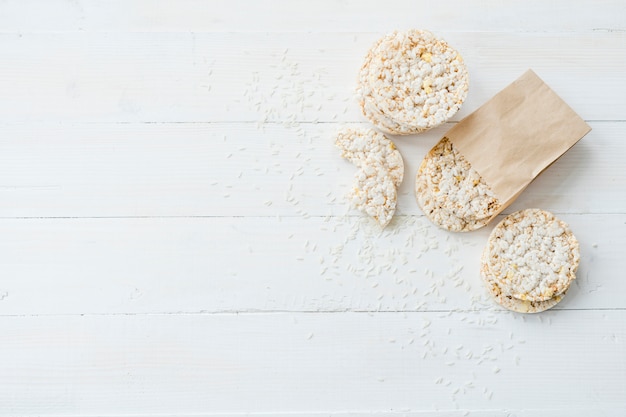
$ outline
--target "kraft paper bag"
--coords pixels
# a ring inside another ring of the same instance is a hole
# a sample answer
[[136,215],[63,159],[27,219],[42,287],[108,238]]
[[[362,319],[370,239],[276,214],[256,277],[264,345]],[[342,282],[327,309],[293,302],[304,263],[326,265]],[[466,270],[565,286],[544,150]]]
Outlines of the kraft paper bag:
[[531,70],[527,72],[449,130],[445,135],[491,188],[501,205],[498,211],[490,220],[512,203],[535,178],[591,130],[584,120],[579,116],[546,84]]

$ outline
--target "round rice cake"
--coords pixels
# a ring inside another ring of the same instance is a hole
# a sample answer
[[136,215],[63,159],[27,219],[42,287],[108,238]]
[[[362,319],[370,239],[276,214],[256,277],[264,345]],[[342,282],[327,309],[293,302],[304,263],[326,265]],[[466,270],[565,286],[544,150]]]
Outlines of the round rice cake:
[[456,149],[448,138],[444,137],[431,149],[422,162],[416,176],[415,191],[417,202],[426,216],[434,223],[440,227],[449,231],[460,232],[472,231],[485,226],[498,211],[501,205],[491,189],[480,175]]
[[376,220],[379,225],[383,228],[390,222],[396,209],[397,197],[397,188],[403,180],[404,168],[402,157],[392,141],[381,133],[372,129],[346,128],[337,133],[335,144],[340,149],[343,158],[347,159],[359,168],[355,176],[355,183],[349,197],[353,205]]
[[467,95],[469,78],[468,72],[459,53],[446,42],[437,38],[428,31],[415,29],[403,32],[393,32],[378,40],[368,52],[359,73],[357,88],[357,94],[362,112],[375,126],[386,133],[404,135],[418,133],[444,123],[459,110]]
[[483,269],[499,287],[504,295],[520,300],[536,302],[547,301],[564,293],[576,277],[576,273],[580,260],[579,244],[568,225],[547,211],[536,209],[526,209],[514,213],[504,218],[493,230],[490,235],[482,256]]

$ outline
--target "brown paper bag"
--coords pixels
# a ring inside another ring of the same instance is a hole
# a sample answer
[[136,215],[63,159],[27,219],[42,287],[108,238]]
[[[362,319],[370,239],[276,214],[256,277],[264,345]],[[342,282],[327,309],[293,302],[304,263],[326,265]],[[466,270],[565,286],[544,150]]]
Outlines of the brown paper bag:
[[492,189],[501,204],[500,209],[490,220],[512,203],[537,176],[592,129],[552,90],[530,69],[525,74],[497,94],[478,109],[463,119],[451,129],[445,135]]

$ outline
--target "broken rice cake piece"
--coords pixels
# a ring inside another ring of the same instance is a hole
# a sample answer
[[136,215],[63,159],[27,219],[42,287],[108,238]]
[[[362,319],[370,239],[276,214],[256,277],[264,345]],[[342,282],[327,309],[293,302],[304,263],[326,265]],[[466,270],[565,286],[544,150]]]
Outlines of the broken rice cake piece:
[[337,134],[335,144],[341,151],[341,156],[354,164],[360,169],[356,174],[355,183],[349,197],[354,206],[375,219],[380,226],[384,228],[390,221],[395,211],[397,199],[397,187],[402,183],[404,172],[404,166],[401,154],[390,140],[382,134],[372,129],[352,128],[344,128]]

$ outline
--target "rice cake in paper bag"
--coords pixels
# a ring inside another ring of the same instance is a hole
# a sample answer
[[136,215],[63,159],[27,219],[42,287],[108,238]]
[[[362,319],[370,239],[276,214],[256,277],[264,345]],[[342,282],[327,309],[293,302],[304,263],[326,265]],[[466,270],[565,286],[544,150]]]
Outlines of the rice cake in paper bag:
[[[531,69],[527,72],[449,130],[442,139],[425,158],[416,176],[416,195],[418,203],[428,218],[442,228],[452,231],[470,231],[485,226],[503,210],[510,205],[535,178],[592,129],[551,89]],[[447,143],[447,153],[438,151]]]

